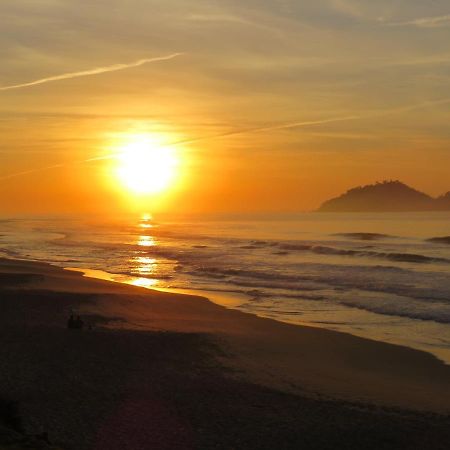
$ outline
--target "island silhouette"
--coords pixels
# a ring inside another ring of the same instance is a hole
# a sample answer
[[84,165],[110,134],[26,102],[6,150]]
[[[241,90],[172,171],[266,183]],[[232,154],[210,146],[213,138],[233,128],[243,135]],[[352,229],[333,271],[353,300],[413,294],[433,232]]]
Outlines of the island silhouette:
[[349,190],[338,197],[325,201],[318,210],[320,212],[404,212],[427,211],[450,211],[450,191],[436,199],[407,185],[397,180],[388,180],[390,181],[377,182],[374,184],[356,187]]

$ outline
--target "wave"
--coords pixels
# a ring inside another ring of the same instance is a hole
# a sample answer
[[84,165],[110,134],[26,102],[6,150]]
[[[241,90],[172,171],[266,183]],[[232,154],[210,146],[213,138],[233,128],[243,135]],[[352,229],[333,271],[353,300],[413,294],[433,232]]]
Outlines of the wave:
[[288,294],[284,293],[280,294],[276,292],[266,296],[276,297],[295,298],[306,298],[312,300],[321,300],[325,298],[323,295],[313,295],[301,293],[297,293],[300,291],[306,291],[310,292],[315,291],[319,291],[323,290],[324,286],[309,287],[304,285],[293,283],[276,281],[276,280],[267,282],[261,281],[257,282],[243,279],[233,280],[233,284],[238,286],[245,287],[261,288],[272,289],[277,289],[298,292],[295,294]]
[[344,291],[350,291],[356,289],[367,292],[383,293],[413,298],[430,302],[450,302],[450,288],[446,274],[431,272],[420,272],[393,266],[345,266],[330,264],[317,264],[307,263],[290,267],[291,272],[252,268],[236,268],[213,265],[188,266],[178,269],[187,275],[195,277],[208,278],[232,285],[246,287],[272,289],[279,289],[290,291],[319,291],[323,290]]
[[421,263],[443,263],[450,264],[450,259],[435,257],[430,257],[423,255],[419,254],[397,253],[387,253],[371,252],[367,252],[372,256],[383,257],[389,260],[394,261],[404,262]]
[[438,322],[436,323],[450,324],[450,304],[434,303],[431,304],[417,301],[410,298],[402,298],[390,299],[386,301],[371,299],[370,300],[358,299],[356,295],[355,298],[350,300],[343,300],[339,301],[342,305],[360,309],[379,314],[403,317],[411,319]]
[[18,258],[22,257],[21,253],[13,250],[11,249],[1,248],[0,246],[0,254],[3,254],[7,256],[5,257]]
[[434,237],[426,240],[429,242],[441,244],[445,244],[450,245],[450,236],[445,236],[441,237]]
[[389,235],[385,234],[375,233],[335,233],[337,234],[333,234],[333,236],[337,236],[344,237],[357,240],[369,241],[373,241],[383,239],[390,238],[394,238],[394,236]]
[[[185,246],[185,242],[181,241],[179,245],[159,245],[144,247],[135,242],[101,242],[89,239],[85,241],[73,238],[67,233],[65,237],[51,240],[54,245],[61,245],[69,247],[98,248],[105,250],[117,251],[124,250],[144,252],[173,260],[186,261],[192,263],[199,260],[216,256],[227,257],[228,248],[237,248],[243,250],[266,251],[272,249],[271,254],[278,256],[284,256],[291,252],[309,252],[320,255],[369,258],[380,259],[388,261],[421,264],[450,264],[450,259],[442,257],[429,256],[418,253],[396,252],[384,252],[365,247],[361,248],[344,248],[307,242],[291,242],[259,240],[245,240],[235,239],[230,241],[219,238],[215,239],[215,246],[208,246],[203,242],[190,245],[190,251]],[[372,236],[391,237],[387,235],[372,233],[342,233],[346,236]],[[433,238],[443,240],[450,238]]]
[[379,252],[371,250],[360,250],[342,249],[334,247],[306,244],[281,244],[280,248],[287,251],[307,251],[318,254],[327,255],[348,256],[365,257],[378,258],[398,262],[421,263],[439,263],[450,264],[450,259],[437,257],[433,257],[420,254],[387,252]]
[[[438,301],[430,302],[399,295],[394,296],[378,295],[376,293],[368,294],[363,292],[359,293],[354,290],[346,291],[342,296],[334,296],[317,294],[299,293],[292,294],[278,293],[268,293],[264,290],[262,295],[256,296],[243,305],[244,308],[255,309],[252,302],[256,301],[258,305],[260,300],[273,298],[282,299],[316,301],[330,301],[350,308],[354,308],[378,314],[391,316],[402,317],[415,320],[432,321],[437,323],[450,324],[450,304]],[[277,312],[277,307],[272,303],[266,305],[267,309],[272,311],[275,315],[280,312],[284,314],[286,313],[285,307],[287,303],[281,303],[281,310]],[[301,308],[297,311],[301,314]],[[292,302],[290,308],[294,307]]]
[[293,276],[288,274],[270,272],[263,270],[253,270],[213,266],[199,266],[194,268],[194,270],[186,273],[195,275],[202,274],[209,277],[211,276],[215,278],[216,276],[228,277],[233,276],[244,277],[252,279],[285,281],[295,281],[303,279],[302,276],[298,275]]
[[[401,317],[417,320],[428,321],[432,321],[437,323],[450,324],[450,304],[441,302],[428,302],[408,297],[396,296],[378,296],[372,294],[369,298],[365,297],[363,293],[360,294],[355,291],[349,291],[343,297],[335,296],[331,297],[327,295],[299,293],[293,294],[273,294],[261,296],[248,302],[249,307],[253,300],[259,301],[262,297],[270,298],[313,301],[330,301],[350,308],[354,308],[382,315]],[[274,305],[272,303],[269,308],[274,309]],[[283,308],[280,312],[287,313]]]

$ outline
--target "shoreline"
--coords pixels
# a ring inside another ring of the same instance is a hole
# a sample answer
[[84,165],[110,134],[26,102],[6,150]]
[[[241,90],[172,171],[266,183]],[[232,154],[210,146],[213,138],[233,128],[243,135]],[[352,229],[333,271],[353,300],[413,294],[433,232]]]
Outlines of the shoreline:
[[[86,268],[80,268],[64,267],[64,270],[72,271],[82,273],[84,277],[103,280],[121,284],[136,286],[151,290],[175,294],[180,294],[204,297],[211,302],[222,307],[234,309],[241,312],[253,315],[260,318],[273,320],[282,323],[297,326],[314,328],[327,330],[349,335],[377,342],[390,344],[424,352],[436,358],[445,365],[450,366],[450,350],[440,349],[430,349],[427,345],[415,346],[410,342],[399,341],[398,339],[386,340],[370,334],[367,329],[363,332],[357,333],[350,330],[342,329],[338,329],[305,321],[286,320],[268,315],[260,314],[254,311],[244,311],[237,307],[247,301],[242,294],[229,294],[226,292],[221,292],[217,293],[212,291],[196,289],[180,289],[162,288],[156,287],[151,283],[151,279],[142,278],[129,275],[111,273],[106,271]],[[365,310],[365,314],[372,315],[376,314]]]
[[[22,260],[0,259],[0,271],[4,262],[28,266],[39,274],[56,275],[57,279],[46,283],[41,281],[36,284],[53,289],[64,289],[64,292],[111,294],[134,294],[140,297],[137,304],[142,314],[142,321],[136,320],[137,311],[130,311],[113,304],[105,304],[104,299],[97,301],[95,306],[79,310],[100,315],[115,312],[122,322],[121,328],[150,330],[161,329],[185,332],[200,332],[225,338],[229,347],[232,340],[242,336],[260,340],[269,346],[285,344],[292,351],[292,342],[284,342],[285,335],[279,339],[280,333],[286,333],[291,338],[317,339],[319,345],[332,344],[333,348],[344,354],[348,350],[346,357],[360,357],[364,372],[372,365],[374,369],[377,363],[369,361],[366,352],[382,355],[387,352],[390,358],[395,355],[404,363],[420,362],[424,368],[431,367],[448,375],[447,381],[450,388],[450,367],[430,353],[405,346],[378,341],[338,331],[304,325],[291,324],[224,307],[213,302],[206,297],[187,294],[175,294],[166,291],[130,285],[125,283],[108,281],[97,278],[86,277],[81,274],[42,262],[33,262]],[[150,312],[146,311],[141,299],[157,297],[160,302],[162,298],[171,305],[153,304]],[[319,354],[315,355],[304,351],[297,354],[289,354],[289,359],[298,356],[308,356],[314,364],[318,364]],[[189,304],[190,310],[181,309],[186,316],[182,321],[176,308],[181,308],[180,299]],[[158,312],[157,320],[152,320],[146,316]],[[365,346],[364,350],[353,353],[357,346]],[[446,407],[450,413],[450,393]],[[398,364],[392,364],[390,368],[399,369]],[[344,397],[348,395],[347,390],[343,390]],[[329,355],[336,362],[336,355]],[[163,312],[167,314],[167,318],[162,317]],[[324,351],[328,348],[317,348]],[[30,288],[35,285],[31,281]],[[266,339],[270,337],[273,343]],[[73,285],[74,280],[79,281]]]
[[[7,397],[18,403],[26,432],[48,432],[69,449],[116,449],[110,443],[92,448],[92,440],[103,439],[135,422],[161,419],[157,426],[165,431],[164,437],[153,435],[147,439],[163,439],[170,431],[164,423],[187,431],[195,421],[208,430],[205,436],[194,430],[181,434],[189,441],[191,435],[214,442],[230,429],[236,430],[236,436],[252,436],[248,444],[239,448],[273,448],[275,444],[264,430],[284,430],[300,444],[305,439],[345,439],[347,444],[341,448],[379,448],[383,433],[390,432],[396,444],[388,448],[421,448],[421,438],[436,444],[428,448],[443,448],[450,437],[450,368],[428,353],[323,329],[282,323],[216,305],[204,297],[168,293],[90,278],[43,263],[0,259],[0,332],[3,344],[0,348],[0,399]],[[70,312],[81,315],[93,330],[69,331],[65,325]],[[371,437],[369,447],[359,441],[361,426]],[[167,448],[215,448],[212,444],[196,446],[176,445]],[[243,426],[250,417],[255,418],[254,431]],[[116,424],[104,435],[105,422]],[[234,448],[238,440],[225,444],[221,448]],[[123,439],[134,432],[127,430],[117,439]],[[320,445],[305,448],[329,448],[322,440]],[[77,441],[73,447],[67,446],[69,440]],[[314,434],[320,422],[320,435]],[[76,434],[81,426],[83,436]]]

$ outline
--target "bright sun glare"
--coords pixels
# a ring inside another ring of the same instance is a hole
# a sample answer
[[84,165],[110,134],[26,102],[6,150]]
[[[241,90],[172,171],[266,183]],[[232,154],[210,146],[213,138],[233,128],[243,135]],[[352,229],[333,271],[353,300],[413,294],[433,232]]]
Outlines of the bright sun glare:
[[131,191],[137,194],[156,194],[168,188],[175,178],[178,161],[176,154],[173,148],[165,146],[155,137],[144,135],[146,136],[136,136],[131,139],[125,144],[119,148],[118,159],[117,175],[120,181]]

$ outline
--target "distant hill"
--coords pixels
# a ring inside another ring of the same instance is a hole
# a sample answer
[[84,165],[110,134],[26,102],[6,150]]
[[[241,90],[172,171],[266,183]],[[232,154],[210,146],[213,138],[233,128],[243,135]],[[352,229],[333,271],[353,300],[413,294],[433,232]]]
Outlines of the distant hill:
[[450,192],[437,198],[435,198],[414,189],[399,181],[383,181],[375,184],[357,187],[350,190],[338,197],[329,200],[323,203],[318,211],[321,212],[390,212],[435,211],[450,211]]
[[440,209],[445,210],[450,210],[450,191],[445,194],[441,196],[436,199],[436,202],[440,208]]

